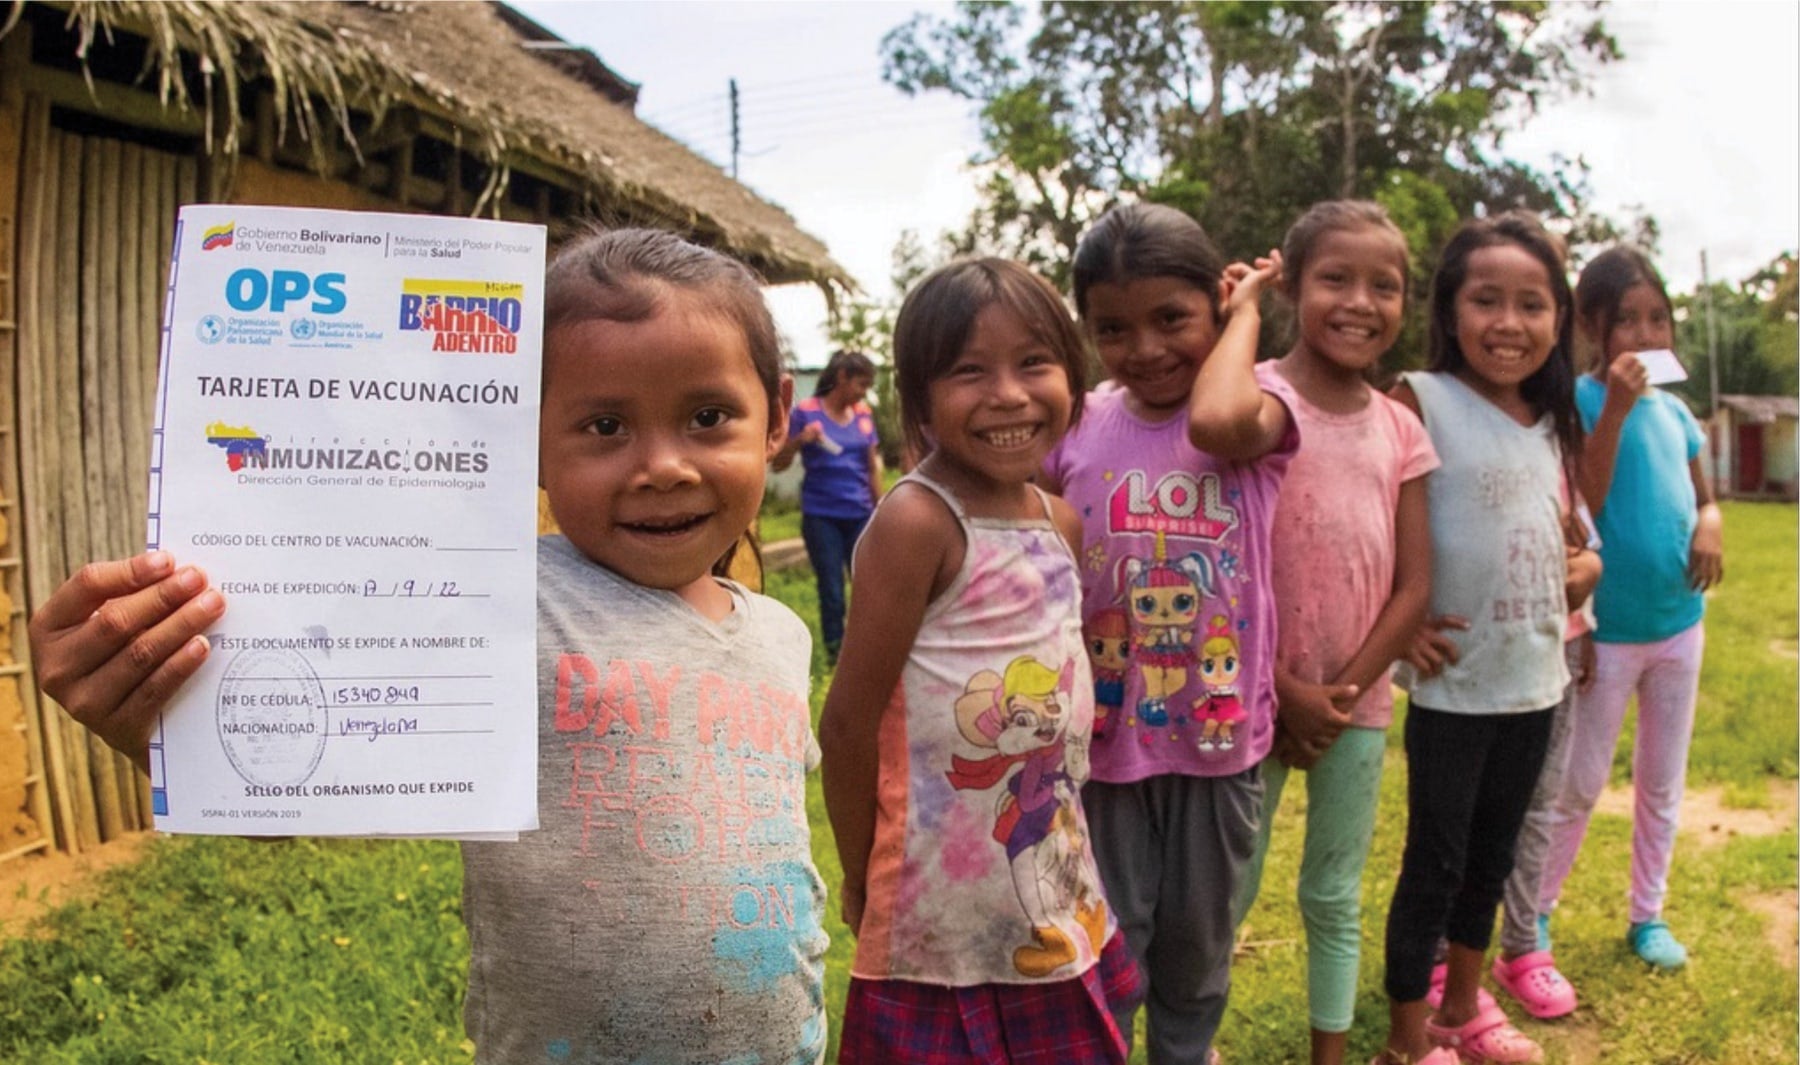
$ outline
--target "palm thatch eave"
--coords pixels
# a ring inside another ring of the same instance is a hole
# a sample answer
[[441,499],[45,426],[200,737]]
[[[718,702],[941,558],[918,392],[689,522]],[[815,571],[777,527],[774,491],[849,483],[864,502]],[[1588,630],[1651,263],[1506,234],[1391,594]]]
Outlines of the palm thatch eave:
[[357,152],[353,115],[361,111],[378,121],[394,108],[409,108],[448,122],[462,138],[459,147],[489,164],[490,180],[475,212],[495,206],[515,165],[525,160],[560,174],[602,212],[669,228],[744,259],[772,282],[811,281],[830,297],[856,287],[820,241],[802,231],[784,210],[761,199],[694,152],[637,119],[627,107],[521,47],[522,38],[503,5],[475,0],[429,4],[400,0],[305,3],[292,0],[73,0],[49,5],[64,10],[79,35],[81,59],[122,31],[149,42],[142,78],[167,106],[203,115],[209,150],[234,158],[247,132],[241,93],[266,78],[278,129],[292,128],[312,148],[322,170],[324,147],[332,135]]

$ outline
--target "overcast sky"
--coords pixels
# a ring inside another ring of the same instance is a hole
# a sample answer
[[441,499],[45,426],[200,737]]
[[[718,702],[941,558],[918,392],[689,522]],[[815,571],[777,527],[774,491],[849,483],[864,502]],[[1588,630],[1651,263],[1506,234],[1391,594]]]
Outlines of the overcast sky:
[[[591,47],[616,72],[641,84],[638,115],[723,165],[729,162],[728,79],[738,80],[743,134],[739,179],[787,210],[874,294],[887,295],[892,246],[908,227],[930,237],[965,220],[976,198],[965,164],[979,144],[968,106],[941,93],[909,99],[880,80],[879,41],[918,10],[946,14],[949,6],[910,3],[690,2],[627,0],[594,5],[533,0],[515,5],[565,38]],[[1605,18],[1627,58],[1596,73],[1591,96],[1554,103],[1505,143],[1508,156],[1547,168],[1553,152],[1586,158],[1595,206],[1615,213],[1642,207],[1662,226],[1660,265],[1674,289],[1687,289],[1699,280],[1701,248],[1707,249],[1713,276],[1737,280],[1800,242],[1800,5],[1778,0],[1710,0],[1697,2],[1611,4]],[[771,300],[804,365],[824,361],[823,303],[810,287],[791,288]]]

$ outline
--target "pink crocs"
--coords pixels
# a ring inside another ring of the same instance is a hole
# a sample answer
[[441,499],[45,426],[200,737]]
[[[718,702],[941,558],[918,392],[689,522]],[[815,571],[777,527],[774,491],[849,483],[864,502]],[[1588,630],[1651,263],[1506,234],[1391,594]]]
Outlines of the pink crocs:
[[1577,1008],[1577,997],[1572,985],[1558,970],[1549,951],[1534,951],[1519,956],[1510,962],[1498,955],[1493,962],[1492,975],[1500,987],[1516,999],[1531,1016],[1540,1019],[1551,1019],[1565,1016]]
[[[1447,965],[1440,963],[1432,969],[1427,993],[1425,999],[1428,1005],[1435,1011],[1441,1008],[1445,985],[1447,978]],[[1496,1000],[1484,986],[1477,990],[1477,1006],[1479,1011],[1485,1011],[1496,1006]]]
[[1465,1024],[1454,1028],[1442,1026],[1429,1019],[1426,1023],[1426,1035],[1436,1047],[1452,1049],[1463,1065],[1541,1065],[1544,1059],[1542,1049],[1536,1042],[1513,1026],[1499,1006],[1484,1009]]

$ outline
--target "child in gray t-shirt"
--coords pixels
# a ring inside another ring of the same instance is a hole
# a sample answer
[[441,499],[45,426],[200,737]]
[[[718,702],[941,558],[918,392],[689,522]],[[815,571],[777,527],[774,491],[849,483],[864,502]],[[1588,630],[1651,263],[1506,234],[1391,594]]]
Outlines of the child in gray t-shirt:
[[[818,762],[808,714],[810,634],[783,606],[715,576],[757,514],[767,461],[784,439],[792,382],[782,377],[775,331],[754,276],[739,264],[660,232],[626,230],[578,238],[548,268],[539,477],[563,534],[539,541],[538,628],[541,829],[514,843],[465,844],[465,913],[473,948],[465,1020],[479,1063],[816,1063],[824,1056],[822,885],[811,859],[803,777]],[[87,567],[49,598],[31,622],[33,660],[44,688],[105,741],[146,765],[148,736],[171,693],[199,667],[225,602],[198,571],[159,552]]]

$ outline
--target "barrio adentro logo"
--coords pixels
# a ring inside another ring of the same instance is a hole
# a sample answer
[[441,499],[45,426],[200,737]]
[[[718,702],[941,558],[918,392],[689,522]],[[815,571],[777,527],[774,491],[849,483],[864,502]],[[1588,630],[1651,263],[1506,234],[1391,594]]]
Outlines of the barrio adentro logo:
[[433,352],[515,354],[522,320],[524,284],[512,282],[420,279],[404,279],[399,310],[399,331],[431,333]]

